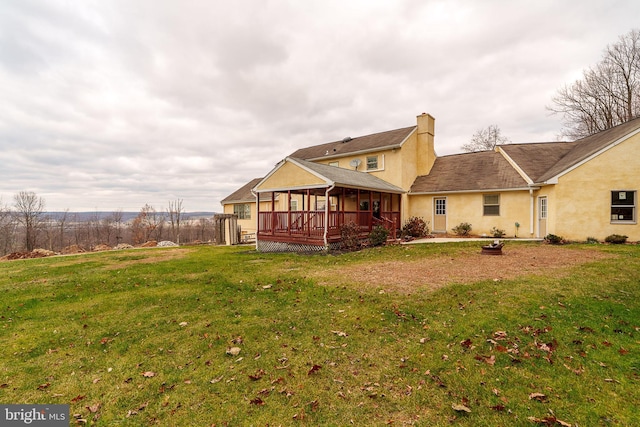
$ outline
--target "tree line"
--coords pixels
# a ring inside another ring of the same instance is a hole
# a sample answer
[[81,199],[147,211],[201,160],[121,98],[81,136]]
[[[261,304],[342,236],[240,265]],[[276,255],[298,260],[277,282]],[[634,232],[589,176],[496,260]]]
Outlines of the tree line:
[[[569,138],[573,140],[583,138],[608,129],[636,118],[640,115],[640,30],[633,29],[605,48],[601,60],[596,64],[584,70],[582,78],[560,88],[552,98],[552,105],[546,107],[551,113],[562,115],[563,127],[560,136]],[[500,128],[495,124],[477,131],[472,137],[469,143],[464,144],[461,149],[466,152],[494,150],[495,146],[510,143],[509,139],[502,135]]]
[[161,242],[167,240],[179,244],[190,244],[202,242],[214,242],[214,223],[212,218],[191,218],[185,213],[182,199],[170,201],[166,210],[159,211],[146,203],[133,219],[126,219],[123,210],[118,210],[105,214],[80,215],[66,210],[55,214],[45,212],[45,200],[34,192],[22,191],[14,195],[12,205],[4,204],[0,200],[0,257],[15,252],[30,252],[37,248],[44,249],[55,252],[63,252],[65,248],[74,247],[89,251],[100,245],[115,247],[122,244],[135,246],[151,241]]

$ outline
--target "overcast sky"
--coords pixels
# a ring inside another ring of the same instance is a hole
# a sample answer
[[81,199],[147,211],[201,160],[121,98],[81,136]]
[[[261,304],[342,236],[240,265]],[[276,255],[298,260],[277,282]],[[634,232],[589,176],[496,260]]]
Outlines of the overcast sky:
[[319,0],[257,0],[253,1],[177,0],[0,0],[0,205],[12,206],[15,193],[30,190],[45,199],[47,210],[96,211],[139,211],[145,203],[164,211],[171,200],[182,199],[186,211],[221,211],[220,200],[251,179],[266,175],[278,161],[302,147],[414,125],[416,115],[426,111],[436,118],[436,154],[456,154],[477,130],[495,123],[512,142],[557,141],[562,119],[546,109],[557,89],[580,78],[583,70],[599,61],[606,46],[640,25],[640,2],[636,0],[523,1]]

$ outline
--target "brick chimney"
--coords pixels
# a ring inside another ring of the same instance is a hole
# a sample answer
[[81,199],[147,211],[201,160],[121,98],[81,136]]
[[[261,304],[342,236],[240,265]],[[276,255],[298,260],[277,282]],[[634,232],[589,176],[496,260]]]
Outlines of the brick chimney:
[[436,156],[434,146],[435,122],[434,117],[427,113],[423,113],[417,116],[417,175],[428,175],[435,161]]

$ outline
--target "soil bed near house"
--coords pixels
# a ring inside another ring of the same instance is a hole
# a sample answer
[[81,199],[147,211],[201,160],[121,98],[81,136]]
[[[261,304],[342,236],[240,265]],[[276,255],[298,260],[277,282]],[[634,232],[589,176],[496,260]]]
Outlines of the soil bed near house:
[[[546,245],[536,247],[504,247],[502,256],[488,256],[480,254],[480,249],[473,253],[462,253],[451,256],[439,255],[418,260],[375,262],[367,262],[345,267],[340,270],[341,279],[361,286],[406,294],[413,293],[417,290],[435,290],[452,283],[470,283],[486,280],[502,280],[531,275],[543,274],[553,270],[556,278],[568,273],[569,267],[611,257],[612,255],[593,250],[582,250]],[[335,284],[335,274],[329,275],[324,271],[311,274],[324,284]]]

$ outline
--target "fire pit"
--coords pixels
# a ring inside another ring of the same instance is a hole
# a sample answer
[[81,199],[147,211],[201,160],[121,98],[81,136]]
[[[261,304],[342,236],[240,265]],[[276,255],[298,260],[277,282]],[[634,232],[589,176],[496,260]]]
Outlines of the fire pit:
[[502,249],[504,245],[505,244],[497,240],[494,241],[494,242],[489,245],[482,246],[482,249],[481,254],[486,255],[502,255]]

